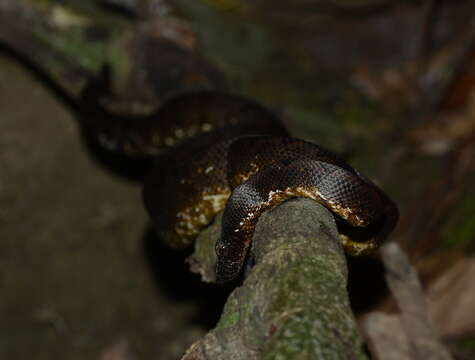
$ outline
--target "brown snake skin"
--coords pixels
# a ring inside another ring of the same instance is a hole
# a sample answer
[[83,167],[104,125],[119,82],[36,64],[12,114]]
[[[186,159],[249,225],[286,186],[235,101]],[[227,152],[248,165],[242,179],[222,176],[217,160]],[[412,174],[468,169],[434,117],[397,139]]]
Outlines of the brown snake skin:
[[286,130],[274,114],[257,104],[240,97],[210,91],[181,95],[168,101],[152,116],[134,120],[116,118],[90,124],[90,128],[102,146],[134,156],[155,156],[164,154],[144,183],[144,201],[158,234],[171,247],[184,247],[190,245],[201,230],[209,224],[218,212],[224,210],[221,236],[216,245],[217,262],[216,271],[217,282],[224,283],[237,277],[245,261],[259,215],[291,197],[304,197],[314,199],[332,211],[340,225],[342,242],[346,252],[352,255],[366,254],[374,250],[394,228],[398,218],[397,206],[381,190],[334,154],[314,144],[289,137]]

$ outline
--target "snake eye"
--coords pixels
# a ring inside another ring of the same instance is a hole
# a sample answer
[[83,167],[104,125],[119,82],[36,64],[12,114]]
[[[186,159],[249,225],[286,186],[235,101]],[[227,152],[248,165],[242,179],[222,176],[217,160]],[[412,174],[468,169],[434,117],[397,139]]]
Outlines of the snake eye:
[[224,251],[226,247],[225,245],[221,243],[220,239],[219,238],[215,245],[215,251],[218,256],[220,252]]

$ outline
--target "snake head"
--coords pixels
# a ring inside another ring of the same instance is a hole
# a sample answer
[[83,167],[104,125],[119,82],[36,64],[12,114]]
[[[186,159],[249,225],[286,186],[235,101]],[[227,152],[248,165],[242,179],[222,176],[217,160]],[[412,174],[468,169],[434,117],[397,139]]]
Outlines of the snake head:
[[239,242],[232,242],[226,245],[220,238],[217,242],[215,247],[215,251],[217,256],[216,269],[216,282],[219,284],[223,284],[235,279],[239,275],[244,262],[245,254],[245,250]]

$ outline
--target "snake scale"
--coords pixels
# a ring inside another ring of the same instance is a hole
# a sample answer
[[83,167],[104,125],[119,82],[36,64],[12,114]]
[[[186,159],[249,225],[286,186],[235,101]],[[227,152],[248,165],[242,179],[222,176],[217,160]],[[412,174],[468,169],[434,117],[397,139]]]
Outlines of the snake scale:
[[209,224],[218,212],[224,210],[221,235],[216,245],[217,262],[216,277],[218,283],[230,281],[239,275],[245,261],[259,215],[289,198],[302,197],[313,199],[332,211],[340,226],[340,236],[346,252],[352,255],[367,254],[374,250],[394,228],[398,218],[398,211],[394,202],[374,184],[333,153],[315,144],[290,137],[279,118],[268,109],[241,97],[213,91],[201,91],[177,96],[167,101],[152,115],[132,120],[118,117],[111,119],[90,116],[95,120],[85,124],[86,129],[107,149],[131,156],[148,156],[157,158],[156,164],[144,183],[143,195],[146,208],[161,239],[172,247],[179,248],[189,246],[201,230]]

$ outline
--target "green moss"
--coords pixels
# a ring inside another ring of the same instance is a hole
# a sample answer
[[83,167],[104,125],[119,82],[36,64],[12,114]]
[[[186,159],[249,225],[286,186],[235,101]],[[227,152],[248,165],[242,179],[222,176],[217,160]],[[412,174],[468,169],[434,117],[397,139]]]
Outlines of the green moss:
[[43,41],[51,45],[54,49],[68,57],[74,58],[80,65],[89,70],[97,71],[107,58],[109,51],[109,41],[92,41],[88,39],[86,34],[87,28],[83,26],[76,26],[69,26],[69,27],[54,37],[49,33],[38,30],[36,34]]
[[219,325],[216,327],[220,329],[234,326],[235,325],[239,322],[240,317],[238,312],[236,311],[228,311],[222,313],[226,316],[223,316],[220,320]]
[[[95,1],[85,1],[80,4],[76,2],[69,2],[58,4],[54,1],[46,0],[40,0],[32,3],[39,11],[43,11],[49,18],[49,23],[59,29],[55,32],[47,30],[40,25],[32,30],[35,37],[40,41],[55,50],[59,54],[91,72],[96,72],[107,62],[112,68],[117,78],[128,72],[130,66],[129,57],[126,51],[125,43],[127,32],[127,22],[102,11]],[[64,69],[62,69],[63,64],[52,55],[49,63],[43,64],[51,74],[60,76]]]
[[455,209],[450,218],[443,232],[444,241],[443,246],[450,248],[455,248],[468,250],[473,253],[475,249],[475,216],[474,218],[475,210],[475,193],[473,187],[468,193],[463,196],[459,205]]
[[462,350],[472,353],[475,355],[475,335],[471,336],[470,336],[463,338],[460,342],[459,340],[458,344]]
[[236,301],[235,296],[231,295],[233,296],[227,301],[224,309],[223,310],[223,315],[220,320],[217,326],[220,329],[230,327],[236,325],[241,317],[240,312],[245,311],[246,305],[250,304],[248,303],[238,304]]
[[[353,318],[348,309],[348,305],[344,279],[341,274],[336,271],[330,259],[323,257],[318,259],[312,258],[304,258],[286,272],[282,273],[277,283],[273,282],[273,286],[279,289],[275,297],[269,305],[269,317],[273,314],[281,314],[275,317],[275,324],[278,330],[265,345],[264,354],[264,359],[290,359],[294,358],[305,359],[346,359],[349,354],[341,353],[341,348],[356,349],[361,349],[362,343],[356,331],[352,328]],[[361,351],[357,354],[357,358],[366,358]],[[302,298],[300,294],[308,294],[307,298]],[[295,310],[289,312],[289,308]]]

